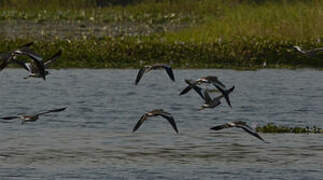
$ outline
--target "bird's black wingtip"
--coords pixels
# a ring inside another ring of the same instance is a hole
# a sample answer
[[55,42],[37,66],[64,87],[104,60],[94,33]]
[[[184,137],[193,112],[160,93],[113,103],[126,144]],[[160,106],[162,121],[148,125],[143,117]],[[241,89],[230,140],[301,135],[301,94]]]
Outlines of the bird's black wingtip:
[[135,130],[136,132],[138,128],[134,127],[132,131],[132,133],[135,133]]
[[219,125],[221,126],[215,126],[210,128],[210,130],[215,130],[215,131],[223,129],[223,126]]

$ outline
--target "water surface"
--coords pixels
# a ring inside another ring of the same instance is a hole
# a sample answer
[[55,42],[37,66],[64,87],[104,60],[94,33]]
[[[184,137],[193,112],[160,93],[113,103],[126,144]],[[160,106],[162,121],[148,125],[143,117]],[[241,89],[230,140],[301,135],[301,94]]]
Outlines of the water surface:
[[[275,70],[241,71],[212,69],[208,70],[175,70],[176,83],[171,82],[164,71],[154,71],[144,76],[138,85],[134,87],[134,80],[138,70],[52,70],[46,81],[39,79],[23,80],[27,73],[21,69],[6,69],[0,73],[0,116],[8,116],[26,112],[31,113],[54,108],[68,107],[66,111],[42,116],[37,122],[21,125],[19,120],[1,123],[0,130],[0,179],[219,179],[321,179],[323,175],[323,136],[318,134],[260,134],[271,144],[266,144],[238,129],[229,129],[217,132],[209,130],[210,127],[229,121],[242,120],[254,125],[264,125],[270,122],[281,125],[296,126],[314,126],[323,127],[323,94],[323,72],[312,70]],[[215,75],[228,86],[235,85],[236,89],[231,95],[232,109],[223,101],[221,106],[203,111],[198,111],[203,101],[193,91],[184,96],[177,96],[185,86],[184,79],[195,79],[207,75]],[[142,114],[155,108],[161,108],[173,114],[180,132],[176,134],[166,120],[158,117],[150,119],[136,132],[132,133],[132,129]]]

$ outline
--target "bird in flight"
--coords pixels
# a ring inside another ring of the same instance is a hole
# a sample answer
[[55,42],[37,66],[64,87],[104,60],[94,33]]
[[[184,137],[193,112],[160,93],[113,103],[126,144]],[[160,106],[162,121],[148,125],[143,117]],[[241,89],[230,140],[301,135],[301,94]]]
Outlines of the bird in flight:
[[0,71],[4,69],[9,63],[15,63],[21,65],[26,69],[28,69],[28,68],[25,64],[21,64],[21,63],[17,61],[17,56],[27,56],[33,60],[39,70],[39,73],[44,80],[46,80],[45,73],[45,67],[40,56],[31,51],[29,48],[33,43],[34,42],[30,42],[13,51],[1,54],[0,57],[3,61],[0,65]]
[[185,82],[189,85],[181,91],[179,95],[181,95],[185,94],[191,90],[192,89],[194,89],[203,100],[204,98],[204,96],[202,92],[202,88],[198,86],[195,82],[196,81],[190,80],[185,79]]
[[171,67],[169,65],[165,64],[155,64],[153,65],[147,65],[140,69],[138,73],[135,81],[135,85],[137,85],[141,79],[144,74],[150,72],[151,70],[164,69],[165,69],[170,79],[175,82],[175,78]]
[[0,60],[2,60],[2,63],[0,65],[0,71],[4,69],[9,63],[14,63],[14,62],[16,58],[16,56],[19,56],[20,55],[20,51],[25,50],[29,50],[29,48],[32,44],[33,46],[33,42],[28,42],[30,43],[25,44],[14,50],[8,52],[2,53],[0,55]]
[[45,114],[54,112],[58,112],[63,111],[67,108],[65,107],[63,108],[55,109],[42,112],[36,114],[28,115],[21,115],[13,116],[1,117],[0,119],[6,120],[10,120],[19,118],[23,121],[21,123],[23,124],[27,122],[33,122],[39,119],[39,116]]
[[150,117],[159,116],[161,116],[167,120],[168,120],[168,121],[171,125],[175,131],[177,133],[178,133],[178,129],[176,125],[175,121],[173,117],[170,113],[167,112],[162,109],[157,109],[153,110],[144,114],[145,115],[142,115],[138,122],[136,124],[134,128],[133,127],[133,132],[135,132],[143,123],[145,121]]
[[220,101],[224,96],[225,95],[221,95],[216,97],[212,99],[209,94],[207,89],[205,89],[204,92],[204,98],[205,102],[199,110],[202,110],[206,108],[214,108],[221,104],[221,101]]
[[207,77],[202,77],[194,81],[192,80],[185,80],[185,82],[189,85],[183,89],[180,93],[179,95],[183,95],[187,93],[194,87],[197,87],[193,85],[209,84],[213,84],[215,87],[215,85],[219,86],[223,88],[225,88],[225,86],[222,82],[218,80],[218,77],[214,76],[205,76]]
[[216,84],[213,85],[222,93],[222,94],[226,100],[228,105],[232,108],[231,101],[230,103],[229,95],[235,88],[235,86],[233,86],[229,89],[224,89]]
[[316,48],[308,50],[303,50],[300,46],[296,46],[296,45],[292,47],[302,54],[306,56],[314,57],[318,55],[319,53],[323,53],[323,48]]
[[231,127],[241,128],[246,132],[255,137],[263,141],[264,142],[266,142],[252,127],[248,126],[246,122],[240,121],[237,121],[233,122],[228,122],[224,124],[220,125],[210,128],[212,130],[216,130],[214,131],[221,130],[227,128],[233,128]]
[[[24,67],[30,74],[23,79],[33,78],[32,77],[36,78],[40,78],[43,76],[40,73],[39,68],[34,63],[30,63],[17,60],[16,59],[16,63]],[[50,73],[45,69],[48,69],[49,65],[53,63],[61,56],[62,52],[60,49],[59,51],[52,56],[45,60],[44,62],[45,72],[45,76],[46,76]]]

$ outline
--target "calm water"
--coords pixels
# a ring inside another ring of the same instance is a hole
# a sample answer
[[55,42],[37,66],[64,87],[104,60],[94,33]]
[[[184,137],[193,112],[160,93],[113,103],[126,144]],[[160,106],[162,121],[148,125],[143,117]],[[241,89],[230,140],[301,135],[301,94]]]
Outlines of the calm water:
[[[30,113],[67,106],[67,111],[45,115],[35,122],[21,125],[19,120],[8,123],[0,123],[0,179],[217,179],[323,179],[323,135],[311,134],[260,134],[271,144],[266,144],[238,129],[229,129],[217,132],[209,130],[210,127],[229,121],[242,120],[254,125],[263,125],[270,122],[283,125],[296,126],[315,126],[323,127],[323,71],[307,70],[261,70],[257,71],[211,70],[175,70],[176,84],[169,80],[164,71],[154,71],[144,76],[138,86],[133,86],[137,70],[52,70],[46,82],[39,79],[24,80],[25,72],[21,69],[7,69],[0,73],[0,116],[8,116],[25,112]],[[202,103],[200,97],[193,92],[183,96],[177,96],[185,85],[183,79],[188,78],[195,79],[207,75],[217,75],[228,87],[235,84],[236,88],[231,97],[233,108],[229,108],[225,102],[219,108],[197,111]],[[176,134],[166,120],[158,117],[150,119],[135,133],[130,132],[143,113],[157,108],[162,108],[172,113],[177,123],[180,133]]]

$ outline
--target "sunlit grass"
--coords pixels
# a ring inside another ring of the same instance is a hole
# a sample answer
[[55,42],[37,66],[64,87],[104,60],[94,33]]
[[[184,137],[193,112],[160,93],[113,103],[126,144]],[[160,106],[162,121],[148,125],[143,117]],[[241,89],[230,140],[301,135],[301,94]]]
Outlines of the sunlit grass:
[[0,6],[0,19],[5,20],[17,19],[46,21],[47,20],[90,20],[96,22],[121,22],[126,21],[151,24],[160,23],[173,23],[184,22],[196,24],[195,26],[178,32],[167,34],[167,39],[174,39],[184,41],[203,41],[201,42],[214,41],[220,39],[233,39],[244,36],[252,36],[284,40],[304,40],[321,38],[323,33],[323,1],[269,1],[266,3],[256,4],[247,2],[212,0],[177,0],[151,1],[143,0],[138,3],[126,6],[110,6],[102,8],[97,8],[93,0],[87,0],[79,1],[73,0],[65,1],[59,0],[37,1],[17,0],[8,0]]
[[[320,59],[314,58],[305,58],[289,47],[294,43],[287,41],[274,41],[266,39],[243,39],[233,42],[215,42],[203,43],[175,41],[175,42],[168,41],[159,36],[147,36],[143,37],[96,38],[76,39],[58,39],[48,42],[45,37],[44,40],[37,40],[32,48],[36,52],[46,57],[53,55],[59,49],[63,49],[63,54],[53,68],[137,68],[147,64],[160,63],[166,63],[175,68],[225,68],[252,69],[263,68],[263,62],[267,63],[266,68],[278,68],[285,67],[289,68],[310,67],[318,68],[323,67],[323,63]],[[18,39],[14,40],[0,40],[0,52],[5,52],[20,46],[22,44],[32,40],[32,39]],[[301,42],[307,46],[314,46],[307,42]]]
[[[34,50],[47,56],[53,53],[59,48],[63,49],[64,55],[56,66],[61,67],[127,68],[138,67],[144,64],[159,62],[168,63],[177,68],[251,68],[261,68],[265,61],[269,68],[284,67],[308,67],[323,68],[323,62],[321,57],[314,58],[302,56],[291,48],[295,44],[308,48],[323,46],[321,39],[323,35],[323,1],[267,1],[258,4],[236,0],[227,1],[219,0],[176,0],[152,1],[144,0],[140,3],[124,6],[111,6],[99,8],[92,4],[85,4],[91,1],[71,1],[51,0],[43,7],[29,2],[37,2],[24,0],[11,4],[5,4],[0,7],[0,19],[7,21],[23,20],[40,22],[47,21],[76,21],[86,25],[89,21],[96,23],[123,23],[128,22],[153,27],[166,24],[190,24],[184,28],[171,31],[163,31],[134,36],[122,32],[116,37],[97,37],[93,30],[88,36],[67,39],[59,37],[54,37],[47,36],[45,31],[42,38],[38,39]],[[0,44],[0,52],[6,51],[8,46],[18,46],[20,40],[24,42],[31,40],[30,36],[18,40],[6,40],[6,37],[1,37]],[[74,33],[72,29],[68,33]]]
[[222,14],[219,16],[215,16],[203,25],[201,26],[188,29],[168,35],[168,38],[186,41],[192,40],[205,42],[210,41],[214,41],[221,39],[233,40],[237,37],[258,37],[283,40],[305,40],[321,38],[323,34],[323,2],[318,0],[318,3],[306,3],[302,2],[294,3],[267,3],[259,5],[243,3],[229,7],[224,5],[221,10]]

